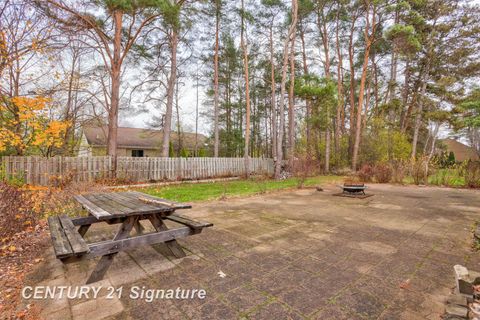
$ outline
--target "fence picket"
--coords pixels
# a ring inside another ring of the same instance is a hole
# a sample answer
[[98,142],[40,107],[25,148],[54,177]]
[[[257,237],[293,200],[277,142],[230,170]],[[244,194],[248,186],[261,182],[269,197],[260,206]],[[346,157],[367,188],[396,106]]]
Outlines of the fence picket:
[[[245,175],[244,158],[216,158],[208,157],[186,158],[173,158],[153,157],[149,158],[117,157],[117,177],[133,182],[143,182],[165,180],[205,179],[210,178]],[[112,178],[112,169],[113,159],[108,156],[78,157],[60,157],[48,158],[36,156],[21,157],[3,156],[0,160],[3,172],[1,178],[8,180],[23,178],[24,182],[33,185],[48,185],[59,179],[64,179],[68,177],[73,181],[79,182],[84,181],[89,181],[93,182],[101,178]],[[273,174],[273,159],[257,158],[250,158],[250,169],[252,174]]]

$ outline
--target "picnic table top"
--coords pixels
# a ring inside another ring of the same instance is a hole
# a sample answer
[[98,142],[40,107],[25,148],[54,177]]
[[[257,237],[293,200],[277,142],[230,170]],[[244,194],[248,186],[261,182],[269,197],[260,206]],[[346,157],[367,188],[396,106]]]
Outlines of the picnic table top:
[[167,215],[172,213],[177,209],[190,209],[190,205],[174,202],[139,192],[132,191],[126,192],[94,193],[79,195],[74,197],[90,214],[101,220],[106,220],[114,218],[136,215],[154,214],[163,213]]

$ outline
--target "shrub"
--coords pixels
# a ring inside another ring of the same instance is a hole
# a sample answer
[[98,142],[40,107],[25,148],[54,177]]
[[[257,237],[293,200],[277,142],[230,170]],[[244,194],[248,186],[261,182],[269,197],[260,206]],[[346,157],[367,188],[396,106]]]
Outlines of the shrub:
[[293,165],[292,172],[294,176],[298,178],[297,188],[303,188],[305,181],[308,177],[313,176],[319,173],[319,162],[314,160],[311,157],[307,156],[303,158],[298,158],[293,161]]
[[387,183],[391,181],[392,177],[392,169],[389,164],[385,164],[379,163],[381,164],[377,164],[374,168],[374,176],[376,181],[380,183]]
[[430,170],[426,170],[428,158],[426,157],[421,157],[423,158],[416,159],[411,162],[411,168],[410,173],[416,185],[423,184],[427,184],[428,182],[428,177],[431,172]]
[[394,160],[391,162],[392,176],[392,181],[395,183],[403,183],[403,181],[405,177],[407,169],[404,161],[398,160]]
[[38,221],[38,217],[35,213],[34,208],[34,204],[31,196],[19,187],[0,182],[0,221],[2,222],[0,225],[0,238],[5,238],[28,228],[36,225]]
[[342,167],[344,168],[340,168],[333,171],[334,174],[341,176],[349,176],[353,174],[352,169],[348,167]]
[[432,175],[429,180],[429,183],[436,185],[447,186],[463,186],[464,184],[463,173],[465,169],[463,164],[455,164],[447,168],[439,168],[432,170]]
[[[73,183],[66,186],[61,189],[52,187],[44,187],[43,190],[35,190],[30,191],[34,200],[34,205],[37,215],[46,217],[52,215],[60,215],[64,214],[69,215],[78,215],[80,210],[80,206],[73,198],[74,195],[90,192],[98,192],[102,191],[102,186],[87,182],[76,182],[78,183]],[[37,186],[32,188],[38,188]]]
[[357,174],[360,181],[365,182],[371,182],[374,175],[374,169],[371,165],[367,164],[364,164],[358,172]]
[[465,184],[465,185],[471,188],[480,188],[480,162],[478,161],[470,161],[466,164],[464,172]]

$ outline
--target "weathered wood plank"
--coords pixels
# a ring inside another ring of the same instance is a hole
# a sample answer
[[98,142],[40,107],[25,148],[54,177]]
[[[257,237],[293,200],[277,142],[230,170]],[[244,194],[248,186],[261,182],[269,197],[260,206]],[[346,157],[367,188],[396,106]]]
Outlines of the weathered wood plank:
[[[164,178],[170,180],[208,178],[229,175],[238,175],[244,172],[243,158],[145,158],[117,157],[117,173],[136,182],[144,182],[151,179],[158,180]],[[32,157],[3,157],[2,161],[5,165],[5,176],[11,177],[22,173],[29,184],[49,185],[55,182],[54,176],[72,174],[75,181],[93,181],[99,177],[111,177],[113,162],[111,157],[105,156],[81,157],[61,157],[47,158],[36,156]],[[251,164],[252,172],[273,174],[273,159],[251,158]]]
[[[120,240],[111,241],[107,241],[99,243],[89,244],[90,252],[80,258],[83,259],[88,259],[129,249],[145,245],[150,245],[169,241],[195,234],[194,231],[190,228],[186,226],[159,232],[150,233]],[[75,258],[66,262],[73,262]]]
[[107,218],[111,216],[111,214],[100,207],[96,205],[81,195],[77,195],[73,197],[87,210],[87,211],[98,219],[103,219]]
[[172,201],[153,196],[143,193],[136,191],[130,191],[129,194],[134,195],[138,198],[142,197],[143,198],[155,201],[165,202],[166,203],[170,203],[172,208],[179,209],[189,209],[193,207],[189,204],[185,204]]
[[[111,252],[102,256],[102,257],[91,274],[86,283],[87,284],[93,283],[103,279],[103,277],[113,261],[114,257],[118,251],[114,252]],[[120,240],[128,238],[129,235],[133,227],[137,221],[137,217],[128,217],[122,224],[118,230],[113,240],[106,242],[111,244],[116,242]],[[90,246],[90,250],[92,250],[92,246]]]
[[[173,256],[174,256],[178,258],[182,258],[186,256],[185,252],[183,250],[176,240],[172,240],[166,241],[165,244]],[[157,232],[167,231],[168,229],[164,222],[162,221],[161,217],[155,216],[157,215],[152,215],[149,219],[152,224]]]
[[[92,224],[99,223],[116,224],[123,223],[127,218],[128,217],[122,216],[118,217],[116,216],[112,218],[105,220],[100,220],[93,216],[88,216],[86,217],[81,217],[71,218],[72,223],[76,226],[90,225]],[[136,215],[136,218],[137,216],[139,220],[144,220],[148,219],[149,214],[142,214],[140,215]]]
[[110,214],[115,215],[129,215],[132,213],[132,209],[123,205],[109,196],[109,193],[98,193],[92,194],[86,196],[90,200],[98,206],[109,212]]
[[192,219],[180,215],[174,214],[169,216],[168,216],[164,219],[166,219],[188,226],[195,230],[200,230],[206,227],[212,227],[213,225],[212,223],[201,221],[192,220]]
[[77,255],[83,254],[89,251],[88,247],[85,241],[79,233],[75,228],[70,218],[65,215],[58,217],[61,224],[72,249],[73,253]]
[[159,209],[158,208],[157,206],[149,205],[140,201],[137,197],[133,196],[128,197],[128,192],[114,192],[116,193],[112,193],[108,194],[109,198],[120,203],[124,206],[125,206],[136,211],[154,212]]
[[[162,207],[151,205],[146,204],[142,202],[135,196],[130,194],[130,192],[120,192],[118,193],[112,193],[104,194],[104,197],[110,201],[110,202],[106,204],[112,207],[117,207],[121,206],[128,209],[124,210],[117,210],[114,215],[122,215],[126,216],[144,214],[150,214],[163,213],[167,214],[173,212],[174,209],[167,207]],[[101,206],[100,202],[98,205]]]
[[49,227],[55,254],[57,258],[62,258],[70,256],[74,253],[69,242],[64,232],[59,219],[57,216],[48,217],[48,223]]

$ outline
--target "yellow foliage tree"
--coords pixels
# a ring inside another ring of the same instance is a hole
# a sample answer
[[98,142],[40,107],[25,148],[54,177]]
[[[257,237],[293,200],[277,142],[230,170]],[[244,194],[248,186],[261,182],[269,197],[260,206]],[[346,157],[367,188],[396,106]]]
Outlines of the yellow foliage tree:
[[14,154],[21,155],[28,153],[36,154],[40,153],[44,156],[51,156],[56,148],[60,148],[62,146],[65,133],[69,126],[69,122],[65,121],[52,120],[48,115],[50,99],[43,97],[14,97],[10,99],[4,97],[0,102],[0,152],[11,150]]

